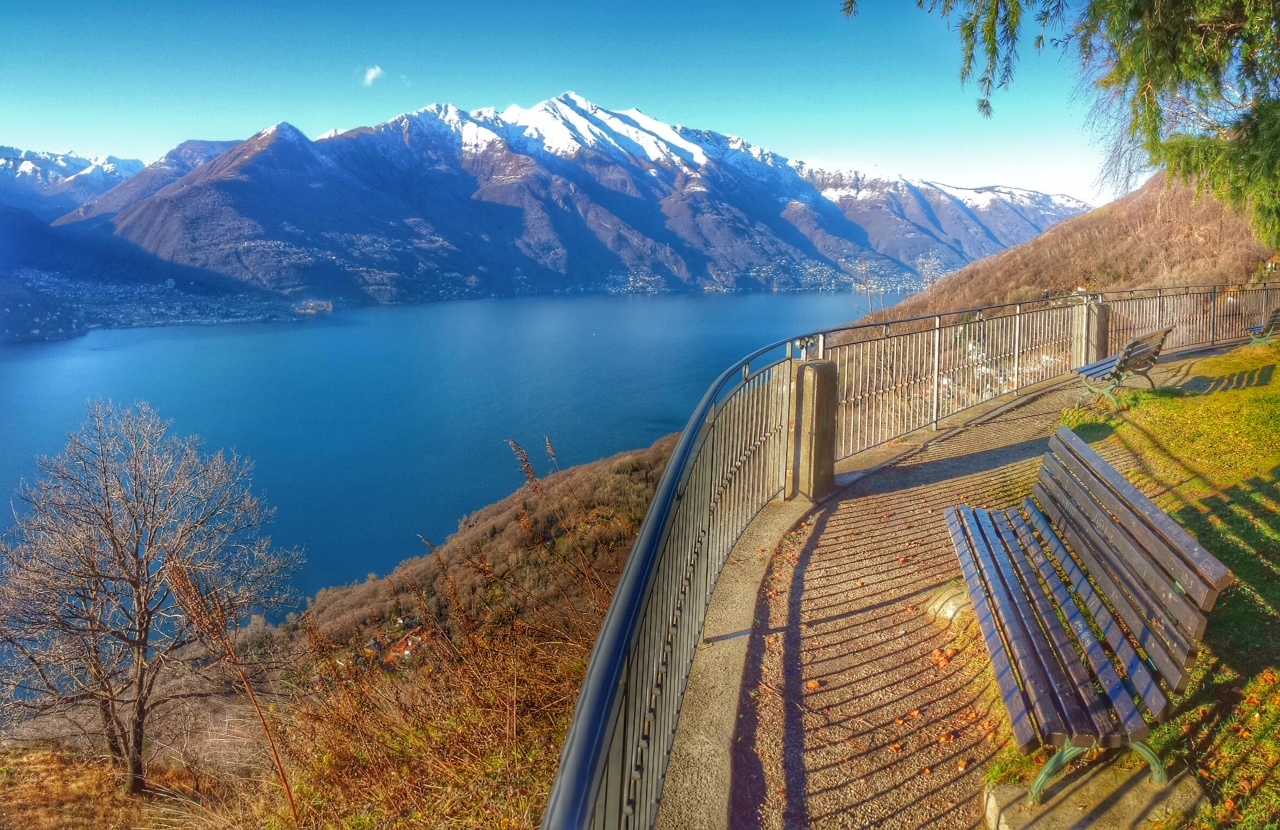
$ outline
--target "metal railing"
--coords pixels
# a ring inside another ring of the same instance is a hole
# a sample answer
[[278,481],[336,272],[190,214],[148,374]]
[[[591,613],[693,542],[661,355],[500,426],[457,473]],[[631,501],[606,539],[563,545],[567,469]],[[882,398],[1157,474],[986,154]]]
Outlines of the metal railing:
[[697,406],[660,480],[595,644],[542,826],[546,828],[648,828],[653,826],[685,687],[718,575],[735,543],[760,510],[783,492],[792,455],[788,430],[794,416],[792,385],[798,362],[814,357],[837,365],[836,458],[841,459],[930,425],[982,402],[1067,373],[1071,368],[1114,352],[1135,335],[1173,324],[1167,351],[1239,339],[1280,302],[1280,283],[1248,287],[1219,286],[1077,295],[1029,303],[979,308],[890,322],[847,326],[779,343],[758,351],[722,373]]
[[560,769],[543,822],[543,827],[646,828],[652,825],[684,689],[716,579],[738,537],[763,506],[782,493],[784,482],[794,343],[787,341],[763,349],[727,370],[706,393],[687,425],[661,478],[597,640],[562,755]]

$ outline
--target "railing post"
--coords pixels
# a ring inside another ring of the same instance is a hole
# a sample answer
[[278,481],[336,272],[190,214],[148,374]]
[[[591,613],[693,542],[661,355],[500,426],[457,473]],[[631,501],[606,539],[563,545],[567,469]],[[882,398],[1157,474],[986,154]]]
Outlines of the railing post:
[[1210,330],[1210,345],[1216,345],[1217,339],[1217,318],[1218,314],[1217,297],[1217,285],[1212,286],[1211,299]]
[[1014,340],[1013,347],[1014,361],[1013,374],[1014,378],[1013,391],[1016,394],[1020,388],[1021,350],[1021,333],[1022,327],[1021,304],[1015,305],[1014,319]]
[[800,363],[796,368],[792,389],[792,410],[794,414],[790,424],[789,459],[784,498],[789,501],[799,495],[816,502],[834,490],[834,466],[836,451],[837,370],[835,362],[814,360]]
[[941,348],[940,337],[941,319],[940,315],[936,315],[935,320],[933,346],[932,398],[932,429],[936,431],[938,426],[940,407],[940,354]]
[[1096,297],[1090,304],[1090,315],[1092,327],[1088,361],[1093,362],[1103,358],[1109,353],[1109,336],[1110,306],[1101,301],[1101,297]]
[[1089,312],[1087,299],[1074,295],[1079,301],[1072,307],[1072,336],[1071,367],[1076,367],[1085,365],[1090,362],[1088,358],[1089,322]]
[[1073,313],[1072,367],[1085,365],[1105,356],[1108,349],[1109,329],[1109,306],[1096,298],[1082,296]]

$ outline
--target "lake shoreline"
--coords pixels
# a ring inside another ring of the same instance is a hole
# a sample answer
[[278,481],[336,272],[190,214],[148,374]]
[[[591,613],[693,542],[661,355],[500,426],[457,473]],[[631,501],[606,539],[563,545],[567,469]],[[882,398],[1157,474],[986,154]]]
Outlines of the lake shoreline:
[[[450,297],[391,303],[360,303],[347,300],[292,300],[243,294],[209,295],[178,293],[160,286],[94,286],[94,291],[130,291],[127,304],[119,297],[108,294],[109,300],[86,300],[65,290],[46,290],[40,294],[59,304],[62,310],[72,315],[69,329],[48,330],[41,328],[21,334],[0,334],[0,346],[60,342],[85,336],[92,331],[191,326],[218,326],[251,323],[297,323],[321,316],[377,308],[414,308],[455,302],[585,296],[685,296],[827,294],[831,295],[870,296],[870,291],[852,283],[849,288],[731,288],[647,291],[589,290],[536,292],[506,295]],[[881,290],[906,296],[911,290],[903,285]],[[156,309],[156,303],[174,305],[176,309],[167,313]],[[315,310],[307,306],[328,305],[327,309]],[[154,288],[137,297],[136,291]]]

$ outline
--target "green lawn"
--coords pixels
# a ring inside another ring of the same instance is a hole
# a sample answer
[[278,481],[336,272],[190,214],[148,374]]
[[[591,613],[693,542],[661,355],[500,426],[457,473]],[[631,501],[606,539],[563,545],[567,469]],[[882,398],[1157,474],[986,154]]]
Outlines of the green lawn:
[[[1236,573],[1239,582],[1225,592],[1210,615],[1206,639],[1188,691],[1179,698],[1175,716],[1155,729],[1150,743],[1174,769],[1184,765],[1198,774],[1209,798],[1192,823],[1193,827],[1275,828],[1280,822],[1280,491],[1280,380],[1275,377],[1280,358],[1280,346],[1245,346],[1221,356],[1197,361],[1177,388],[1129,392],[1121,397],[1122,412],[1080,408],[1064,413],[1064,422],[1104,451],[1124,447],[1138,462],[1127,476]],[[1005,752],[992,767],[993,777],[1024,777],[1030,766]],[[1144,763],[1132,753],[1118,762],[1136,766]]]

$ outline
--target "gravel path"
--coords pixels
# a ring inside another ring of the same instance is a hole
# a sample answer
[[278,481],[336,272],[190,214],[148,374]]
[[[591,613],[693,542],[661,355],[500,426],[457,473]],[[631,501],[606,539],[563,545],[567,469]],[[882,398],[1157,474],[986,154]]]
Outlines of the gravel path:
[[984,766],[999,748],[997,730],[1006,729],[977,625],[937,626],[924,611],[935,591],[961,576],[941,512],[959,501],[992,508],[1017,504],[1030,490],[1041,457],[1065,407],[1074,406],[1079,390],[1072,385],[1046,394],[1000,416],[933,444],[917,455],[865,477],[816,510],[780,546],[760,592],[735,733],[730,828],[966,828],[979,826]]

